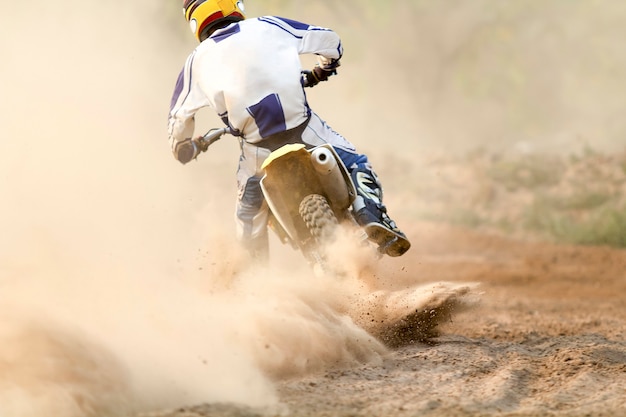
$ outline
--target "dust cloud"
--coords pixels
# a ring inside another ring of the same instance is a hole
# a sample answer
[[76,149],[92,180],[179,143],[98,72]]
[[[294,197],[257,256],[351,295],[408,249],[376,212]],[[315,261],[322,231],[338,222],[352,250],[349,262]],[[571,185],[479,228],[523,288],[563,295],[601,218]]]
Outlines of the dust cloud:
[[[178,5],[147,0],[95,2],[68,0],[58,3],[37,0],[22,4],[1,3],[0,120],[0,196],[0,416],[117,416],[188,404],[217,401],[272,407],[278,404],[272,378],[380,360],[388,349],[365,329],[366,308],[355,303],[373,287],[367,281],[316,279],[289,248],[278,248],[271,270],[250,272],[233,242],[234,173],[238,148],[232,141],[222,141],[196,163],[183,167],[172,159],[165,136],[167,105],[177,73],[194,44],[181,19]],[[467,73],[472,87],[481,63],[445,75],[446,56],[431,65],[438,49],[426,50],[433,25],[446,11],[442,5],[431,10],[414,9],[411,2],[399,2],[399,9],[381,22],[375,9],[316,4],[305,11],[298,2],[266,2],[250,3],[250,14],[277,13],[337,29],[345,38],[347,53],[339,76],[311,93],[310,102],[336,129],[368,151],[387,152],[391,137],[411,152],[440,143],[445,146],[465,140],[461,133],[479,135],[478,142],[496,139],[510,127],[495,114],[468,129],[462,124],[490,103],[467,114],[472,95],[457,103],[457,90],[445,90],[448,80]],[[423,294],[437,290],[431,286],[394,297],[408,305],[433,302]],[[450,26],[467,16],[480,23],[489,1],[474,9],[460,8],[450,19]],[[390,18],[417,19],[421,25],[411,24],[388,40]],[[348,276],[376,267],[363,255],[356,255]],[[197,122],[200,130],[219,124],[217,118],[203,113]],[[466,36],[455,31],[459,38],[440,39],[454,59],[456,40]],[[441,291],[451,297],[468,290],[442,284]],[[624,126],[615,119],[610,132],[621,133]],[[494,85],[481,85],[477,92],[486,92]],[[316,23],[301,13],[321,17]],[[461,56],[475,56],[471,47]],[[615,99],[607,111],[621,104]],[[441,88],[429,88],[437,79]],[[373,126],[362,121],[377,120]]]
[[312,93],[314,105],[331,125],[373,154],[398,154],[397,149],[405,150],[409,164],[426,153],[443,149],[449,153],[462,153],[480,147],[503,152],[520,150],[543,152],[572,152],[584,146],[608,152],[623,149],[626,126],[621,115],[626,104],[622,95],[614,93],[625,87],[626,56],[622,46],[626,5],[608,0],[572,3],[568,0],[499,2],[492,0],[437,2],[406,0],[389,3],[352,0],[339,2],[319,1],[302,4],[290,1],[270,1],[270,11],[331,27],[341,33],[345,51],[338,77]]
[[[233,242],[231,219],[237,146],[231,142],[219,143],[212,154],[183,168],[170,155],[165,136],[167,106],[175,78],[193,43],[180,35],[180,25],[170,18],[171,6],[149,1],[88,3],[68,0],[61,5],[43,1],[1,6],[2,26],[0,74],[2,99],[0,111],[4,139],[0,142],[0,230],[0,415],[4,417],[51,416],[119,416],[204,402],[235,402],[261,407],[278,406],[272,379],[326,368],[380,360],[387,349],[346,315],[353,285],[315,278],[299,259],[287,269],[250,272]],[[218,121],[208,116],[198,124],[210,126]]]
[[258,405],[271,404],[275,399],[272,386],[247,353],[229,339],[237,325],[225,300],[196,291],[192,285],[200,243],[210,230],[198,230],[200,218],[217,212],[210,209],[218,201],[221,172],[213,184],[201,178],[197,166],[184,171],[171,157],[164,134],[167,109],[174,78],[184,58],[184,46],[168,39],[174,29],[162,15],[168,8],[141,1],[128,6],[119,2],[89,3],[67,0],[60,5],[39,0],[26,6],[2,4],[1,116],[4,135],[0,147],[1,236],[0,241],[0,316],[0,413],[3,417],[52,415],[59,416],[121,416],[144,410],[219,399]]

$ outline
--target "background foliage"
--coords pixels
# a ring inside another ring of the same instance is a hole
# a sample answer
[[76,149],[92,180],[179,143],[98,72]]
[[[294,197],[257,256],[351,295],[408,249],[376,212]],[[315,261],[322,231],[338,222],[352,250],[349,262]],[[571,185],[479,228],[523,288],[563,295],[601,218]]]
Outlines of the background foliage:
[[[626,3],[607,0],[401,0],[390,2],[359,0],[301,2],[293,0],[262,0],[245,2],[249,15],[276,14],[335,29],[342,37],[346,51],[339,78],[330,85],[335,104],[312,92],[316,109],[377,161],[382,179],[411,176],[410,186],[422,207],[417,215],[476,226],[497,227],[508,232],[521,231],[575,243],[596,243],[625,246],[626,234],[624,176],[626,137],[626,95],[619,93],[626,88],[626,24]],[[384,180],[389,195],[397,195],[407,183]],[[180,12],[172,7],[171,19],[180,25]],[[413,205],[399,200],[400,209]]]

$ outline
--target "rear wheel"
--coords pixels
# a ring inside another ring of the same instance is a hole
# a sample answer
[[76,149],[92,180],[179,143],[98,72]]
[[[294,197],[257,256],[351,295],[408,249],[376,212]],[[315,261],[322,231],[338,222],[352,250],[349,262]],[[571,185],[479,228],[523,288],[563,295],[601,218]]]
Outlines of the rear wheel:
[[312,194],[305,197],[300,204],[299,212],[308,230],[319,245],[323,245],[333,241],[337,228],[338,222],[334,213],[325,197],[317,194]]
[[323,273],[328,273],[329,270],[324,252],[324,246],[333,241],[338,227],[338,222],[334,213],[325,197],[317,194],[312,194],[305,197],[300,204],[299,209],[299,213],[312,237],[311,241],[302,247],[302,251],[309,261],[321,269]]

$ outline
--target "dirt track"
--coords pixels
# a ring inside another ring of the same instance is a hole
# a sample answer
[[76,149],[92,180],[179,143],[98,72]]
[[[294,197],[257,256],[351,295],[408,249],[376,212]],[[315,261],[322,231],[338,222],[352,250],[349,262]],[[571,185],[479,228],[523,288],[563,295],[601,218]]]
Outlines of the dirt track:
[[426,343],[409,343],[391,350],[382,362],[348,369],[330,369],[320,373],[277,382],[281,405],[278,410],[267,411],[219,405],[201,405],[159,415],[165,417],[276,414],[299,416],[447,416],[504,415],[527,416],[626,416],[626,347],[625,336],[626,251],[604,248],[561,246],[544,243],[514,241],[501,236],[423,223],[410,231],[415,244],[395,278],[396,288],[435,281],[481,282],[481,302],[469,310],[454,316],[439,328],[440,334]]

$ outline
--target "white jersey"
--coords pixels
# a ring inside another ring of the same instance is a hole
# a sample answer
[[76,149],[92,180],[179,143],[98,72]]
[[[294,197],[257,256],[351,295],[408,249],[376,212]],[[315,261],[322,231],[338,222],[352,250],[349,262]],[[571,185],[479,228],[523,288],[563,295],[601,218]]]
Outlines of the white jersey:
[[202,107],[211,107],[233,131],[250,143],[258,143],[268,136],[299,126],[311,116],[311,111],[307,103],[301,80],[300,54],[317,54],[329,59],[340,59],[343,52],[340,37],[331,30],[277,17],[266,16],[237,22],[217,31],[198,46],[188,58],[179,78],[172,98],[168,128],[170,145],[177,159],[177,147],[192,138],[194,129],[194,115]]

